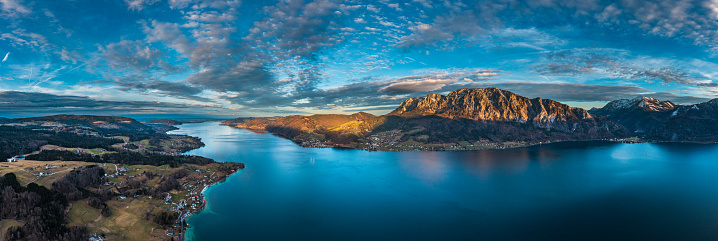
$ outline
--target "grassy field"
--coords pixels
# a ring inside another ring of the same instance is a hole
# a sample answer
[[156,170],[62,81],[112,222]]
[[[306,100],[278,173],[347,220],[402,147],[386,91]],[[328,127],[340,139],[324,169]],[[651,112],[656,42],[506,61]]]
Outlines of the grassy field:
[[71,203],[71,207],[68,216],[70,226],[84,226],[85,224],[89,224],[100,216],[100,210],[93,208],[88,205],[86,200],[80,200]]
[[104,217],[100,214],[100,210],[92,208],[88,205],[86,200],[81,200],[73,202],[68,217],[70,221],[69,226],[86,226],[89,230],[91,234],[98,233],[104,233],[105,237],[111,240],[162,240],[166,239],[165,230],[156,229],[157,225],[148,220],[144,219],[143,215],[148,212],[152,212],[156,209],[154,204],[147,198],[137,198],[139,199],[111,200],[107,202],[113,214],[108,217]]
[[[21,160],[17,162],[4,162],[0,163],[0,175],[3,175],[7,173],[13,173],[17,176],[19,181],[24,185],[34,182],[47,187],[51,187],[51,183],[63,177],[66,173],[75,168],[90,165],[93,163],[67,161],[69,162],[59,161],[39,161]],[[32,173],[43,172],[53,174],[48,176],[38,177]],[[57,167],[50,169],[43,169],[47,165],[54,165]]]

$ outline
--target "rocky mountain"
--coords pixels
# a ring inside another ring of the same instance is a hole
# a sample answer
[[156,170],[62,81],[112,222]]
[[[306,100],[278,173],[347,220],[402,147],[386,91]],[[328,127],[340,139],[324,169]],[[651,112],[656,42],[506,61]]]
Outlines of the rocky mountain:
[[639,135],[644,135],[657,128],[670,116],[671,112],[679,106],[676,105],[669,101],[662,101],[649,97],[640,96],[633,99],[624,99],[612,101],[607,104],[603,107],[599,109],[595,109],[588,111],[593,114],[605,116],[621,124],[632,133]]
[[640,97],[630,100],[624,99],[610,102],[602,108],[589,111],[597,115],[603,115],[621,124],[633,133],[650,140],[661,141],[680,141],[703,142],[713,142],[718,141],[718,99],[714,99],[707,102],[691,105],[676,105],[668,101],[661,101],[648,97]]
[[533,144],[537,143],[570,140],[589,140],[626,137],[629,132],[619,124],[601,116],[596,116],[580,108],[574,108],[552,100],[538,98],[530,99],[504,90],[493,88],[483,89],[460,89],[445,96],[436,94],[408,99],[392,112],[383,116],[375,116],[362,112],[352,115],[325,115],[260,118],[240,118],[223,123],[240,128],[263,130],[278,133],[305,146],[342,146],[365,149],[382,150],[429,149],[433,150],[498,148]]
[[511,122],[528,123],[537,127],[571,132],[576,130],[575,124],[582,121],[599,122],[606,122],[605,119],[598,118],[581,108],[573,108],[552,100],[539,98],[531,99],[503,90],[495,88],[487,88],[483,89],[460,89],[445,96],[436,94],[431,94],[424,97],[417,97],[406,100],[396,109],[387,115],[392,116],[410,117],[427,116],[436,116],[451,119],[468,119],[476,121],[505,122]]

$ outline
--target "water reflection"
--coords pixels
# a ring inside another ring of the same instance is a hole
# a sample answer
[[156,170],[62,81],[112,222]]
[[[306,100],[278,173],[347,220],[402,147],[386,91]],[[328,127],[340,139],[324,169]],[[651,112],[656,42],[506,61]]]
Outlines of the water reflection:
[[603,142],[569,142],[506,150],[459,152],[374,152],[339,149],[302,148],[287,140],[268,134],[230,128],[213,123],[181,125],[178,133],[200,136],[208,146],[189,152],[223,161],[240,161],[246,163],[247,169],[208,191],[207,196],[211,209],[190,218],[189,222],[193,227],[189,233],[194,240],[255,240],[485,240],[603,240],[630,239],[711,240],[718,236],[718,159],[718,147],[714,145],[666,144],[627,144]]
[[403,171],[408,173],[426,184],[434,184],[443,181],[449,173],[449,168],[448,163],[439,161],[440,160],[439,155],[445,155],[444,153],[434,152],[423,152],[409,152],[398,154],[397,159],[398,164],[401,165]]

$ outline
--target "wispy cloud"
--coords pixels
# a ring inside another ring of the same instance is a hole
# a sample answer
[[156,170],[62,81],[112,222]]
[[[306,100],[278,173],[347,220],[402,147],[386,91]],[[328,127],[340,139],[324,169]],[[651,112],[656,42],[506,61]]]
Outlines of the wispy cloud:
[[106,114],[125,114],[129,113],[138,114],[167,113],[184,114],[211,113],[221,108],[209,105],[193,105],[163,102],[137,101],[106,101],[93,99],[88,97],[67,95],[58,95],[45,93],[12,91],[0,91],[0,111],[16,115],[22,113],[34,115],[38,115],[68,113],[97,113],[99,110]]
[[20,1],[18,0],[0,0],[0,8],[2,11],[2,15],[4,15],[8,17],[16,17],[20,15],[25,15],[31,13],[31,10]]
[[698,73],[692,72],[669,65],[647,66],[640,66],[646,64],[638,62],[647,62],[646,59],[632,60],[626,58],[627,53],[624,51],[609,49],[570,49],[568,50],[549,51],[544,54],[545,62],[535,66],[534,69],[538,74],[549,75],[563,75],[572,76],[588,74],[596,74],[608,78],[617,78],[630,80],[653,81],[657,80],[663,83],[676,83],[680,84],[710,86],[711,81],[708,77]]

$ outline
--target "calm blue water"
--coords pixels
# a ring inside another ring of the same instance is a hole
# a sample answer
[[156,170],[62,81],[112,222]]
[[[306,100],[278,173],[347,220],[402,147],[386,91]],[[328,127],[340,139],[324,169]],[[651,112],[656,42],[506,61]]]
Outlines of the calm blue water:
[[246,163],[246,168],[205,192],[209,207],[187,221],[193,228],[187,233],[190,240],[499,240],[648,240],[718,240],[718,145],[664,144],[566,143],[508,150],[441,152],[373,152],[357,150],[302,148],[287,140],[268,134],[221,126],[217,123],[182,124],[176,133],[201,137],[208,146],[189,152],[221,161]]

